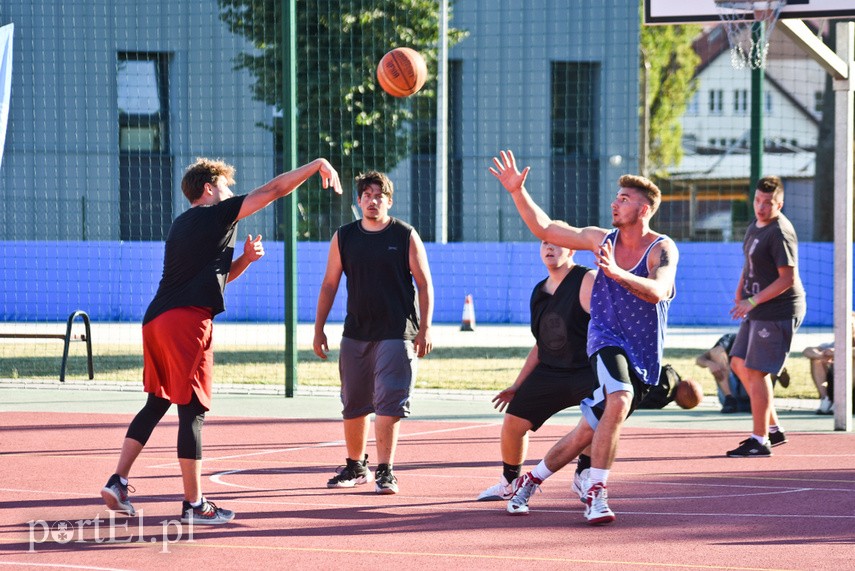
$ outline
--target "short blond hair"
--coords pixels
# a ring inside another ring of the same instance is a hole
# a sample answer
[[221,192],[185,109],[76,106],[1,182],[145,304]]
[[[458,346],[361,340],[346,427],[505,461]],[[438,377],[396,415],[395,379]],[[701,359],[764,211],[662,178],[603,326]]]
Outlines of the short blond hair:
[[661,192],[657,185],[647,178],[639,175],[631,175],[627,174],[620,177],[618,183],[620,188],[632,188],[644,194],[651,205],[651,216],[656,213],[661,202]]
[[235,184],[234,176],[236,171],[232,165],[228,164],[221,160],[216,160],[202,157],[198,157],[195,162],[187,167],[184,174],[181,185],[182,191],[191,204],[201,197],[206,183],[216,185],[218,177],[224,177],[227,185],[231,186]]

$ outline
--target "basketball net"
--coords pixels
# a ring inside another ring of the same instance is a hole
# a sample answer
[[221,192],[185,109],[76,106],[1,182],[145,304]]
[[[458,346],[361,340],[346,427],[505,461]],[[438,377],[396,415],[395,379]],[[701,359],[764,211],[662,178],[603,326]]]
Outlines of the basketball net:
[[[731,47],[731,63],[734,69],[748,68],[752,69],[765,68],[769,44],[769,39],[787,0],[766,0],[750,1],[728,0],[714,0],[721,20],[726,30],[728,41]],[[752,34],[752,27],[754,23],[763,23],[763,29],[759,37],[756,41]],[[753,19],[746,18],[753,14]]]

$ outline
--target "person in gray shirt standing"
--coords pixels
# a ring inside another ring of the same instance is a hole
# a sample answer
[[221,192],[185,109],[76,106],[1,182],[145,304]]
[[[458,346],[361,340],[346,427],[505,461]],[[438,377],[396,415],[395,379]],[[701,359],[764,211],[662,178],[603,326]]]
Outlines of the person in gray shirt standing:
[[783,213],[784,188],[780,177],[768,176],[759,180],[756,187],[753,204],[756,219],[748,226],[743,243],[745,260],[736,291],[735,303],[730,312],[731,316],[742,321],[731,351],[731,367],[744,384],[750,397],[753,423],[753,433],[736,448],[727,452],[728,457],[763,457],[772,455],[771,448],[786,443],[787,439],[777,419],[770,376],[781,372],[789,352],[793,336],[803,319],[806,311],[805,294],[798,270],[798,240],[793,226]]

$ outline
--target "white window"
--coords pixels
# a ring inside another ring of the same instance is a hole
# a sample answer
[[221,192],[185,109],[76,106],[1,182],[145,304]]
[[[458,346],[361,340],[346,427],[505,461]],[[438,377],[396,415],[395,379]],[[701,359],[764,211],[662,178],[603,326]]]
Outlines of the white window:
[[723,90],[709,90],[709,108],[710,114],[717,115],[722,114],[723,110]]
[[689,101],[686,108],[686,115],[699,115],[700,111],[699,93],[695,92],[691,99]]
[[814,94],[814,111],[819,114],[821,114],[823,110],[824,92],[822,91],[815,91]]
[[734,90],[734,112],[738,115],[747,114],[749,109],[749,92],[745,89],[740,90]]

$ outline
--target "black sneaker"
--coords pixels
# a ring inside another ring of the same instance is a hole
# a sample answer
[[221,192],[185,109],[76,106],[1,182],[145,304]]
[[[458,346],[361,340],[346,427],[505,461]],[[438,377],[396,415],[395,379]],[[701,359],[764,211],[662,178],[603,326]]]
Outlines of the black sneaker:
[[327,485],[328,488],[351,488],[357,485],[368,483],[374,480],[374,476],[368,466],[368,457],[366,454],[361,462],[347,458],[345,466],[339,466],[334,477],[328,480]]
[[379,464],[376,474],[375,487],[375,491],[376,493],[385,495],[398,493],[398,489],[397,480],[392,471],[391,465]]
[[[770,448],[785,444],[789,441],[788,440],[783,430],[779,430],[776,432],[770,432],[768,439],[768,447]],[[747,443],[753,438],[749,437],[749,438],[740,442],[740,446]]]
[[217,507],[214,503],[207,500],[203,497],[200,507],[193,507],[189,501],[183,500],[181,522],[196,525],[200,524],[211,525],[216,525],[228,523],[236,516],[233,511]]
[[736,449],[728,451],[726,455],[729,457],[768,457],[772,455],[770,447],[765,444],[761,444],[754,437],[750,437],[740,443],[740,444]]
[[774,447],[785,444],[788,440],[783,430],[779,430],[776,432],[770,432],[769,437],[770,447]]
[[135,515],[135,510],[129,499],[129,492],[136,492],[132,486],[122,484],[118,474],[113,474],[108,480],[107,484],[102,488],[101,495],[109,509],[116,512],[125,513],[131,516]]
[[726,395],[724,401],[722,408],[720,412],[723,414],[727,414],[734,413],[738,412],[738,403],[736,399],[731,395]]

